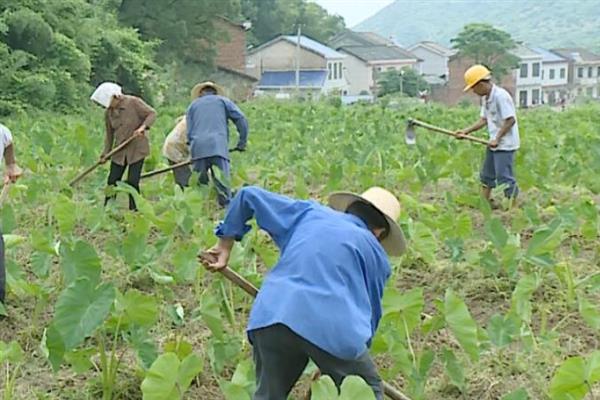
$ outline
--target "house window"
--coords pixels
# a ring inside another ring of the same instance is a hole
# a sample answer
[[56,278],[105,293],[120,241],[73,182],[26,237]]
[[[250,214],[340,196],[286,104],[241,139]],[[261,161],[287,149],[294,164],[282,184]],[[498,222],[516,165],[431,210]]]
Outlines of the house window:
[[332,80],[333,74],[332,68],[332,64],[330,63],[328,63],[328,80]]
[[590,67],[588,69],[588,78],[594,77],[593,76],[593,69],[594,68]]
[[532,66],[532,76],[535,77],[539,77],[540,75],[540,63],[533,63]]
[[550,69],[549,72],[549,79],[551,80],[555,79],[555,71],[554,69]]
[[338,70],[337,65],[339,64],[335,63],[333,65],[333,79],[336,80],[338,79]]
[[527,99],[527,91],[525,90],[523,90],[519,92],[519,101],[520,107],[527,107],[528,104]]
[[533,89],[532,92],[532,104],[535,105],[539,104],[540,96],[540,90],[538,89]]
[[541,74],[541,78],[544,79],[545,74],[545,70],[542,69]]
[[565,68],[561,68],[560,71],[560,78],[563,79],[565,78],[566,74],[566,70]]
[[339,78],[342,79],[343,79],[343,65],[340,61],[339,66]]
[[524,63],[525,64],[521,64],[520,69],[520,77],[523,78],[527,78],[528,72],[528,65]]
[[593,93],[593,89],[592,87],[588,87],[586,90],[586,95],[590,97],[592,97]]
[[600,67],[598,67],[597,70],[597,76],[600,77]]
[[584,69],[583,67],[579,67],[578,69],[578,73],[577,74],[578,78],[583,78],[584,73]]

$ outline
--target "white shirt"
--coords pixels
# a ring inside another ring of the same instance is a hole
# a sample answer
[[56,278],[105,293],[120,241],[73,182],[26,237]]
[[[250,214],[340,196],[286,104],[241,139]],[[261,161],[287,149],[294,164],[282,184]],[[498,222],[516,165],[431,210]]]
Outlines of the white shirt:
[[511,128],[501,139],[497,148],[491,150],[495,151],[500,150],[508,151],[517,150],[520,146],[520,140],[515,107],[511,96],[506,90],[498,86],[493,85],[489,96],[484,96],[480,114],[482,118],[486,118],[490,140],[494,140],[501,128],[504,124],[505,120],[511,117],[515,117],[515,123]]
[[5,126],[1,124],[0,125],[0,149],[3,151],[0,151],[0,166],[2,162],[4,157],[4,149],[9,146],[13,142],[13,138],[10,130]]

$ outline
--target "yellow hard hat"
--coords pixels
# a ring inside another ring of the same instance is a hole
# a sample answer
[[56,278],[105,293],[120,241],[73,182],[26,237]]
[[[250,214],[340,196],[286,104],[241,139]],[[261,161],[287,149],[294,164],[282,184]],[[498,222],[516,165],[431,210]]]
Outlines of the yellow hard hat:
[[465,92],[469,90],[474,86],[481,80],[487,80],[491,78],[491,73],[485,66],[477,64],[472,66],[465,72],[464,76],[464,80],[466,85],[464,89]]

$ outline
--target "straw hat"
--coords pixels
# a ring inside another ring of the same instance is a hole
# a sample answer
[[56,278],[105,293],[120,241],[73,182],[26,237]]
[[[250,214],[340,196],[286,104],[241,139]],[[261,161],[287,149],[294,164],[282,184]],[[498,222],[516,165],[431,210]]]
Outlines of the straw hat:
[[106,108],[110,106],[113,96],[117,96],[122,94],[122,90],[121,86],[115,83],[111,82],[104,82],[98,86],[90,98],[92,100]]
[[192,99],[195,99],[200,96],[201,92],[206,88],[213,88],[217,93],[219,95],[223,94],[223,89],[218,85],[213,82],[209,81],[205,81],[194,86],[194,87],[191,91],[191,95]]
[[354,194],[349,192],[337,192],[330,195],[329,200],[329,206],[334,209],[340,211],[345,212],[350,205],[356,201],[362,201],[371,205],[380,211],[385,216],[390,228],[389,234],[381,243],[387,253],[391,256],[401,256],[406,250],[406,241],[403,233],[396,221],[400,214],[400,204],[397,198],[391,192],[379,187],[371,187],[361,195]]

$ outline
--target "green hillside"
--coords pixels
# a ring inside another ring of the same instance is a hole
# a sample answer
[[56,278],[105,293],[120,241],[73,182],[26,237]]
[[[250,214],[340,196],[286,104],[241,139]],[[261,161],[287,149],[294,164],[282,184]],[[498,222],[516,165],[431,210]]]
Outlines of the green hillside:
[[398,0],[360,24],[354,29],[374,31],[385,36],[392,36],[401,44],[407,46],[422,40],[431,40],[447,45],[465,24],[473,22],[487,22],[510,33],[517,40],[545,47],[580,46],[600,51],[600,39],[597,34],[599,28],[600,0],[504,0],[500,1],[480,0]]

